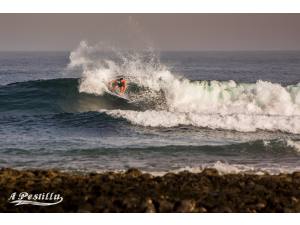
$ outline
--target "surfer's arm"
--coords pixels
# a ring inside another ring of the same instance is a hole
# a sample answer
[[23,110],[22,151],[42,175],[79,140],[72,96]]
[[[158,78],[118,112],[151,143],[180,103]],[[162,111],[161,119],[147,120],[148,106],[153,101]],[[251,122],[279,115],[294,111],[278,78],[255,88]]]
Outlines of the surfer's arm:
[[120,89],[121,93],[125,93],[125,92],[127,88],[126,82],[124,80],[123,85]]
[[124,87],[123,85],[123,92],[124,94],[127,88],[126,84]]
[[109,84],[109,88],[110,86],[111,91],[115,91],[117,87],[116,82],[117,81],[110,81]]

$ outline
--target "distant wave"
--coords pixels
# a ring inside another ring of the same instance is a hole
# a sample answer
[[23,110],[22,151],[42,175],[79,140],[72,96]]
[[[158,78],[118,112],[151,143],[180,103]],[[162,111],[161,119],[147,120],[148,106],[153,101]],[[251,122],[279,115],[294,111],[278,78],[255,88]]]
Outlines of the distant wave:
[[[267,172],[271,173],[290,172],[299,170],[300,168],[295,160],[279,166],[277,161],[273,157],[286,159],[299,157],[299,140],[280,139],[274,140],[260,140],[242,143],[223,145],[205,145],[201,146],[183,145],[154,146],[140,147],[125,147],[107,148],[103,147],[89,148],[66,148],[62,151],[52,150],[45,148],[36,149],[10,148],[3,148],[2,152],[9,156],[29,157],[27,156],[43,157],[47,154],[53,154],[57,157],[72,159],[81,159],[89,163],[80,166],[77,164],[60,164],[60,169],[72,170],[93,171],[97,170],[100,172],[102,168],[105,171],[110,170],[117,171],[127,169],[128,164],[127,160],[123,161],[122,159],[128,156],[142,161],[152,157],[155,161],[156,157],[164,160],[154,162],[159,164],[152,168],[146,163],[139,164],[139,168],[144,171],[158,175],[168,172],[181,172],[186,170],[192,172],[200,172],[206,168],[215,168],[221,173],[263,173]],[[50,164],[44,165],[35,160],[34,168],[51,168],[54,166]],[[90,158],[101,160],[106,160],[107,156],[111,157],[109,162],[98,163],[97,161],[89,162]],[[175,155],[181,161],[174,164],[168,159]],[[190,157],[196,158],[196,161],[183,161],[191,158]],[[262,156],[267,160],[258,160]],[[210,156],[213,160],[207,160]],[[150,160],[149,163],[155,163]],[[23,166],[18,164],[19,168]],[[168,161],[164,161],[167,157]],[[229,158],[235,155],[232,159]]]

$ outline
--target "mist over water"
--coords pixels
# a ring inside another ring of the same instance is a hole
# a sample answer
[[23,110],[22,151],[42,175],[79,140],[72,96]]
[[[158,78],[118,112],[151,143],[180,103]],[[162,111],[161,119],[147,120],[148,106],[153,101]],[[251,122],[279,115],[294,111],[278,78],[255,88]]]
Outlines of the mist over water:
[[[1,54],[0,89],[0,166],[7,166],[19,168],[56,168],[74,170],[100,171],[105,170],[121,170],[133,167],[152,172],[180,171],[184,169],[198,171],[205,167],[214,167],[223,172],[252,172],[267,171],[271,172],[292,171],[299,169],[300,123],[300,52],[167,52],[157,53],[153,51],[137,52],[127,52],[121,51],[103,52],[99,46],[90,46],[83,41],[72,53],[16,53],[9,55]],[[107,84],[118,76],[124,76],[128,81],[127,95],[130,101],[124,101],[107,93]]]

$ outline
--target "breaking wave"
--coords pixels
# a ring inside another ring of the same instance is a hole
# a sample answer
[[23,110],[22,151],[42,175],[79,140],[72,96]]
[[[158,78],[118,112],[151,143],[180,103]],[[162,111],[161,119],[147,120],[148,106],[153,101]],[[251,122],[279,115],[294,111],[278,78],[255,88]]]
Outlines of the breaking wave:
[[238,83],[232,80],[228,81],[192,81],[179,74],[173,74],[171,69],[161,63],[158,58],[153,52],[139,53],[129,53],[115,52],[114,57],[104,57],[99,55],[100,48],[90,46],[84,41],[79,46],[70,56],[69,69],[80,68],[82,75],[79,86],[79,92],[102,96],[106,91],[108,82],[118,76],[124,76],[128,79],[130,86],[128,93],[130,99],[145,105],[142,110],[112,109],[100,109],[109,115],[123,118],[134,124],[143,126],[162,127],[172,127],[182,125],[190,125],[215,129],[223,129],[250,132],[258,130],[279,131],[300,134],[300,83],[287,86],[260,80],[255,83]]

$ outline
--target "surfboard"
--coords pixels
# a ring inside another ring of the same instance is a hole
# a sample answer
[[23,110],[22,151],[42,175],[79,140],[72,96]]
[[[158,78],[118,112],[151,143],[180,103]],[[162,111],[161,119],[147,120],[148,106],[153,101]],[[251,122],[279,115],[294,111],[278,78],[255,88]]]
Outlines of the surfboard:
[[112,92],[108,90],[106,90],[106,94],[107,93],[118,98],[128,101],[130,101],[126,95],[119,95],[118,93]]

